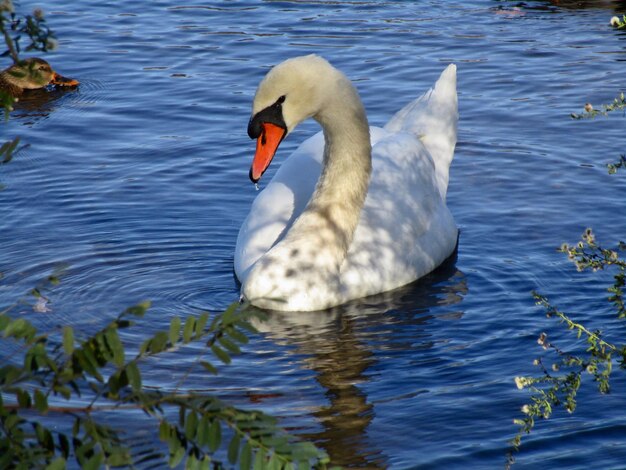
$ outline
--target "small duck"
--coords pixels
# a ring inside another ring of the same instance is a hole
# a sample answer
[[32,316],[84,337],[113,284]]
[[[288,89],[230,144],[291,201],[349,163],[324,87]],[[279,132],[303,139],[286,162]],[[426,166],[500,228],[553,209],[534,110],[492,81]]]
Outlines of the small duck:
[[79,85],[78,81],[74,79],[64,77],[55,72],[47,61],[40,58],[29,58],[20,61],[12,65],[0,73],[0,90],[6,92],[15,97],[19,96],[26,90],[43,88],[51,84],[59,86],[72,87]]

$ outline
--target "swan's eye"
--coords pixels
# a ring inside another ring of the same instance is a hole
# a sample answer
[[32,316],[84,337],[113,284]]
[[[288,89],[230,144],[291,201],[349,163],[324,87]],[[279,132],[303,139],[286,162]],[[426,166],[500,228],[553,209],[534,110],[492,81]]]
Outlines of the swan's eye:
[[277,105],[279,105],[283,103],[286,99],[286,97],[287,96],[283,95],[281,96],[280,96],[276,102]]

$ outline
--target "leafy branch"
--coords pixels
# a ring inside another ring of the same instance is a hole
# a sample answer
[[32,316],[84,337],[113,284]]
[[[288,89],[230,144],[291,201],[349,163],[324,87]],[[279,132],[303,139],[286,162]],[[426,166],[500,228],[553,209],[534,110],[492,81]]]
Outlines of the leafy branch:
[[[534,427],[536,419],[549,419],[555,408],[562,407],[569,413],[573,413],[576,407],[576,396],[585,375],[590,375],[597,384],[600,393],[610,393],[610,377],[615,363],[621,369],[626,369],[626,344],[618,344],[605,340],[600,330],[591,330],[554,306],[545,296],[533,292],[536,303],[543,309],[548,318],[555,318],[569,330],[575,333],[577,339],[585,341],[585,353],[574,353],[568,352],[549,342],[545,332],[538,337],[538,344],[556,358],[550,367],[545,366],[543,357],[535,359],[534,364],[540,368],[542,375],[536,376],[515,377],[515,381],[518,389],[527,389],[531,391],[530,403],[523,405],[522,410],[524,417],[513,421],[519,428],[515,437],[510,441],[512,448],[507,457],[507,469],[514,463],[513,453],[519,450],[523,435],[530,433]],[[591,229],[587,229],[582,236],[581,241],[572,246],[565,244],[558,250],[567,255],[569,260],[574,263],[578,271],[590,270],[594,272],[609,269],[615,271],[613,283],[607,290],[610,295],[607,299],[611,304],[618,320],[626,318],[626,310],[624,302],[624,288],[626,284],[626,261],[619,255],[626,250],[626,243],[620,242],[615,249],[607,249],[598,244]]]
[[54,33],[47,25],[42,9],[35,9],[32,14],[26,15],[20,15],[16,13],[10,1],[4,0],[0,5],[0,31],[8,48],[0,56],[10,56],[15,63],[19,62],[19,55],[21,51],[21,40],[24,35],[30,40],[29,44],[26,46],[25,51],[37,50],[47,52],[56,48],[57,43]]
[[[196,469],[223,468],[225,464],[215,455],[225,446],[227,462],[242,469],[326,469],[329,457],[311,443],[299,441],[282,429],[276,419],[259,411],[241,409],[225,404],[217,397],[209,394],[180,392],[185,379],[194,369],[189,368],[172,391],[144,387],[140,367],[148,359],[177,350],[192,342],[204,341],[205,347],[195,363],[211,374],[218,374],[217,361],[227,365],[248,341],[247,333],[256,331],[249,320],[260,315],[243,305],[233,304],[225,312],[211,317],[208,313],[171,320],[168,331],[158,332],[142,343],[137,353],[128,359],[121,332],[139,324],[151,304],[146,302],[127,309],[90,337],[78,334],[68,325],[57,331],[41,333],[22,315],[14,313],[27,301],[21,299],[0,310],[0,351],[3,355],[0,370],[0,468],[60,470],[65,468],[72,458],[83,469],[164,463],[173,468],[185,461],[185,468]],[[31,38],[26,50],[48,51],[56,45],[53,33],[47,26],[40,10],[25,16],[15,15],[10,0],[0,0],[0,33],[8,47],[3,54],[18,62],[22,35]],[[155,421],[159,439],[167,450],[154,442],[137,454],[123,437],[124,431],[100,422],[103,412],[139,410]],[[32,307],[36,311],[46,311],[46,287],[58,283],[58,277],[52,274],[47,282],[30,291],[37,301]],[[0,163],[9,163],[19,144],[19,137],[0,145]],[[54,414],[70,417],[67,429],[61,430],[46,425],[49,416]],[[0,90],[0,103],[7,119],[15,101],[14,97]],[[88,405],[78,406],[72,403],[79,398]],[[209,353],[214,357],[210,360],[203,357]]]
[[[143,386],[140,366],[146,359],[176,350],[194,341],[205,341],[206,347],[219,362],[229,364],[232,354],[240,354],[240,347],[248,342],[247,332],[255,331],[249,320],[261,314],[235,303],[223,313],[212,317],[207,313],[185,318],[173,317],[168,331],[160,331],[143,342],[134,357],[127,359],[120,331],[136,326],[149,307],[149,302],[144,302],[124,311],[98,332],[80,341],[76,339],[74,330],[67,325],[59,332],[41,334],[23,317],[11,318],[10,309],[0,313],[0,338],[17,342],[19,355],[3,359],[6,364],[0,368],[0,468],[64,467],[72,456],[83,469],[135,464],[132,449],[125,445],[120,431],[99,423],[97,414],[112,410],[140,410],[157,422],[159,438],[167,445],[167,464],[173,468],[185,460],[186,468],[222,467],[223,463],[214,454],[221,448],[224,434],[231,435],[227,450],[228,463],[239,463],[239,468],[299,469],[306,468],[326,468],[328,457],[311,443],[296,441],[279,426],[276,419],[258,411],[243,410],[225,404],[215,396],[196,393],[147,389]],[[74,418],[71,433],[49,428],[42,424],[48,414],[64,414]],[[151,449],[142,461],[163,459],[166,455],[158,449]],[[217,374],[215,363],[204,359],[198,361],[204,370]],[[71,406],[63,403],[79,397],[88,400],[87,406]],[[169,417],[177,412],[179,418],[173,422]]]
[[622,92],[618,97],[614,98],[613,102],[607,105],[605,104],[601,105],[600,109],[595,109],[592,104],[586,103],[584,107],[584,112],[579,114],[577,113],[571,113],[570,116],[574,119],[583,119],[594,118],[599,115],[606,116],[610,113],[618,110],[623,111],[626,107],[626,102],[624,93]]

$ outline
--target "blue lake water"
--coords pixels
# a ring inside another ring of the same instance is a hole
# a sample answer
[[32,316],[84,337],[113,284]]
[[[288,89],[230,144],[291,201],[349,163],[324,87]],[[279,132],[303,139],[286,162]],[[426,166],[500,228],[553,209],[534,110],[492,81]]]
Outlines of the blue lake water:
[[[19,135],[28,146],[0,170],[0,273],[0,304],[7,305],[59,269],[62,282],[47,292],[46,313],[25,305],[21,312],[44,329],[66,324],[88,331],[105,324],[126,307],[148,298],[153,304],[144,329],[124,337],[132,344],[167,326],[174,315],[221,310],[239,297],[232,266],[237,231],[257,193],[247,176],[255,144],[245,134],[254,90],[270,66],[294,55],[321,54],[355,81],[373,125],[383,125],[395,111],[430,87],[447,64],[458,64],[459,140],[451,172],[448,203],[461,230],[457,260],[417,284],[321,313],[271,316],[262,331],[216,379],[195,368],[185,385],[191,389],[218,392],[239,406],[259,408],[281,417],[284,424],[326,448],[334,463],[353,468],[435,469],[501,468],[527,393],[516,389],[513,377],[536,372],[531,361],[542,352],[535,339],[543,330],[572,344],[534,305],[530,290],[537,289],[593,327],[606,327],[611,317],[601,297],[605,276],[578,273],[556,249],[563,241],[574,242],[588,225],[609,246],[626,235],[624,176],[608,176],[605,166],[624,152],[624,117],[620,114],[594,120],[571,120],[570,112],[581,112],[584,103],[609,103],[625,87],[626,33],[608,27],[609,17],[622,12],[620,2],[492,1],[222,1],[60,2],[23,0],[21,8],[43,7],[61,47],[46,57],[60,73],[81,80],[78,90],[24,99],[0,129],[2,140]],[[626,461],[625,381],[617,375],[613,388],[621,392],[601,397],[590,382],[583,386],[576,414],[557,413],[527,438],[514,468],[623,468]],[[169,388],[196,359],[201,345],[165,357],[144,369],[146,384]],[[297,144],[319,129],[310,121],[285,139],[265,182]],[[118,423],[135,419],[120,413]]]

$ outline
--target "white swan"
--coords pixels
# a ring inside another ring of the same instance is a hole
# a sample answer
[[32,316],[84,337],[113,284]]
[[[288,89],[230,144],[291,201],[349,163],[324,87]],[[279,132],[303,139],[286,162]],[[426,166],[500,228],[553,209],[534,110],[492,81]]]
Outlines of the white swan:
[[248,134],[257,140],[256,152],[250,171],[250,178],[256,183],[269,165],[279,144],[300,122],[312,116],[324,130],[307,140],[284,162],[268,185],[258,196],[240,230],[235,253],[235,272],[242,285],[242,296],[256,306],[273,310],[302,311],[322,310],[358,298],[390,290],[411,282],[432,271],[451,255],[456,247],[458,230],[445,201],[449,169],[455,147],[457,121],[456,66],[448,66],[432,89],[397,113],[384,128],[369,127],[364,108],[355,88],[344,75],[319,56],[311,55],[290,59],[274,67],[261,82],[255,95]]

